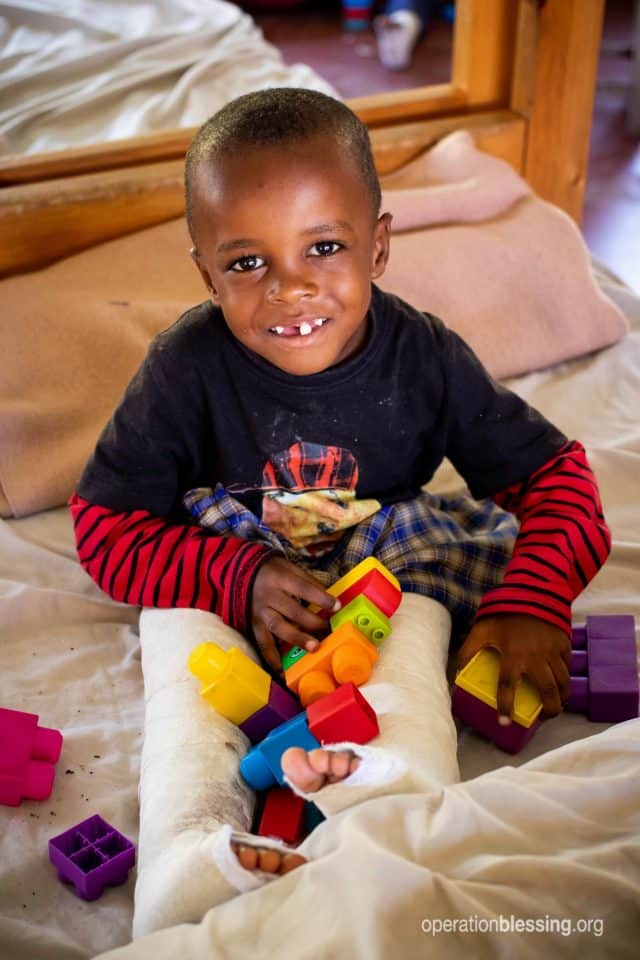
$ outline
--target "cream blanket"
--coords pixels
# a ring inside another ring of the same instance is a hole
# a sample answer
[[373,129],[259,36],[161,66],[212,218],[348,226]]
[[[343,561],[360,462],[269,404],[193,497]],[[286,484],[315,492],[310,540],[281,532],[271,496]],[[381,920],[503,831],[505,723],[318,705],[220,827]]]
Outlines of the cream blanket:
[[[421,308],[438,314],[469,341],[490,371],[497,377],[511,376],[594,351],[621,338],[629,328],[621,311],[597,288],[590,271],[587,251],[576,227],[562,212],[536,198],[506,163],[477,151],[469,135],[459,131],[383,182],[386,208],[395,214],[390,264],[381,284]],[[150,338],[206,294],[188,254],[190,244],[182,219],[101,245],[35,273],[0,282],[0,357],[0,514],[20,516],[64,503],[72,492],[101,429],[142,358]]]

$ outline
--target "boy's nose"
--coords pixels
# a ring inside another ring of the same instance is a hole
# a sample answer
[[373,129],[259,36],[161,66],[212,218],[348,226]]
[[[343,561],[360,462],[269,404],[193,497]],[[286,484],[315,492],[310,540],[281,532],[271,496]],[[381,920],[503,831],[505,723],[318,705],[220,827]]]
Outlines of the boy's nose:
[[267,299],[273,303],[295,303],[302,299],[311,299],[318,295],[318,286],[312,279],[296,272],[280,273],[277,277],[273,277],[272,282],[267,291]]

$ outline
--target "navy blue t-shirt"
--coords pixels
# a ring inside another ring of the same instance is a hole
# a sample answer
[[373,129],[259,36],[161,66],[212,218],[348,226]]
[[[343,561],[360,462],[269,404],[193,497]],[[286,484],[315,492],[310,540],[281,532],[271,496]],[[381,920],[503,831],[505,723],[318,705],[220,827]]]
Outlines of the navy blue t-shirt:
[[373,285],[366,342],[357,354],[320,373],[299,377],[283,371],[238,343],[229,330],[222,313],[208,301],[193,308],[153,341],[146,357],[101,436],[77,489],[89,501],[122,511],[142,508],[156,515],[186,522],[189,518],[181,499],[189,489],[220,484],[258,515],[263,492],[276,489],[301,492],[335,487],[347,490],[357,500],[374,498],[382,504],[415,497],[447,456],[477,498],[485,497],[529,476],[564,445],[567,438],[522,399],[493,380],[464,341],[432,315],[422,313]]

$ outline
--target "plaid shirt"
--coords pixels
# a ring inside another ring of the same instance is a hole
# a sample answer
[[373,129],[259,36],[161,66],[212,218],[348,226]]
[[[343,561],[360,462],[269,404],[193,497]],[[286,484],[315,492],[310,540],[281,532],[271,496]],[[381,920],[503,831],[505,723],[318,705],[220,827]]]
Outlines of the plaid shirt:
[[375,556],[399,579],[403,591],[423,594],[440,602],[451,612],[455,633],[467,631],[484,595],[501,582],[505,567],[511,556],[518,528],[516,519],[489,500],[477,501],[468,496],[442,497],[424,492],[413,499],[384,506],[373,515],[347,531],[331,553],[315,560],[300,556],[286,539],[274,532],[219,484],[214,488],[199,488],[188,492],[183,502],[200,525],[219,536],[229,536],[262,543],[309,570],[326,586],[336,581],[366,557]]

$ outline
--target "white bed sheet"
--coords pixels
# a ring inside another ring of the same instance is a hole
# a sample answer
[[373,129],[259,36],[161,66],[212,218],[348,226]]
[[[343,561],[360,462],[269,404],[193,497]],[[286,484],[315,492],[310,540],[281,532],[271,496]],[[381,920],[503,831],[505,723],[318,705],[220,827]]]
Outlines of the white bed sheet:
[[282,85],[305,87],[336,95],[334,88],[306,64],[285,65],[281,53],[266,41],[252,18],[233,3],[216,0],[10,0],[0,6],[0,155],[54,150],[199,125],[231,99],[254,90]]
[[[64,508],[0,524],[0,705],[38,713],[43,724],[61,729],[65,738],[52,797],[44,803],[24,803],[18,808],[0,807],[0,956],[5,960],[81,960],[129,941],[134,878],[93,903],[83,903],[58,881],[47,857],[47,839],[97,811],[135,842],[137,835],[137,790],[143,711],[136,610],[110,601],[87,577],[76,562],[70,518]],[[606,290],[623,303],[634,327],[628,338],[603,352],[514,380],[510,384],[568,433],[585,441],[600,483],[605,512],[614,533],[613,556],[573,608],[575,620],[588,613],[640,613],[640,512],[638,498],[640,465],[640,300],[611,286]],[[403,947],[402,932],[408,916],[406,903],[387,898],[380,922],[362,916],[369,940],[358,942],[358,926],[349,910],[363,910],[363,896],[354,892],[351,904],[347,892],[326,936],[333,942],[338,928],[351,944],[344,956],[370,956],[373,933],[379,937],[379,956],[414,956],[427,956],[439,943],[415,938]],[[466,731],[460,739],[460,761],[464,780],[502,766],[517,766],[562,744],[590,736],[605,728],[566,714],[544,725],[528,747],[513,759]],[[640,934],[640,912],[632,913],[622,891],[640,890],[639,827],[634,838],[611,845],[600,877],[620,900],[621,925]],[[638,779],[638,754],[623,751],[616,738],[587,741],[575,764],[588,767],[591,752],[601,765],[610,745],[611,807],[600,812],[615,822],[617,805],[626,794],[624,777]],[[528,888],[522,863],[512,868],[505,864],[496,883],[512,883],[522,891],[522,915],[526,915]],[[384,838],[394,856],[379,863],[387,871],[404,862],[404,844],[391,828]],[[557,955],[601,956],[581,938],[560,940]],[[185,933],[167,934],[163,956],[179,956]],[[238,917],[232,903],[222,906],[221,929],[233,930]],[[465,937],[455,943],[470,956],[498,956],[499,952],[475,952],[478,942]],[[625,934],[629,952],[616,940],[607,956],[634,956],[637,944]],[[281,951],[273,928],[256,956]],[[457,480],[445,470],[438,477],[439,489],[452,489]],[[369,909],[375,914],[375,890],[385,887],[388,877],[375,877]],[[349,891],[350,865],[339,863],[343,891]],[[249,955],[248,937],[239,938],[237,956]],[[482,906],[467,889],[470,914]],[[425,916],[426,906],[414,904],[414,916]],[[363,881],[354,862],[353,886]],[[585,785],[576,779],[576,805]],[[230,955],[221,946],[208,956]]]

